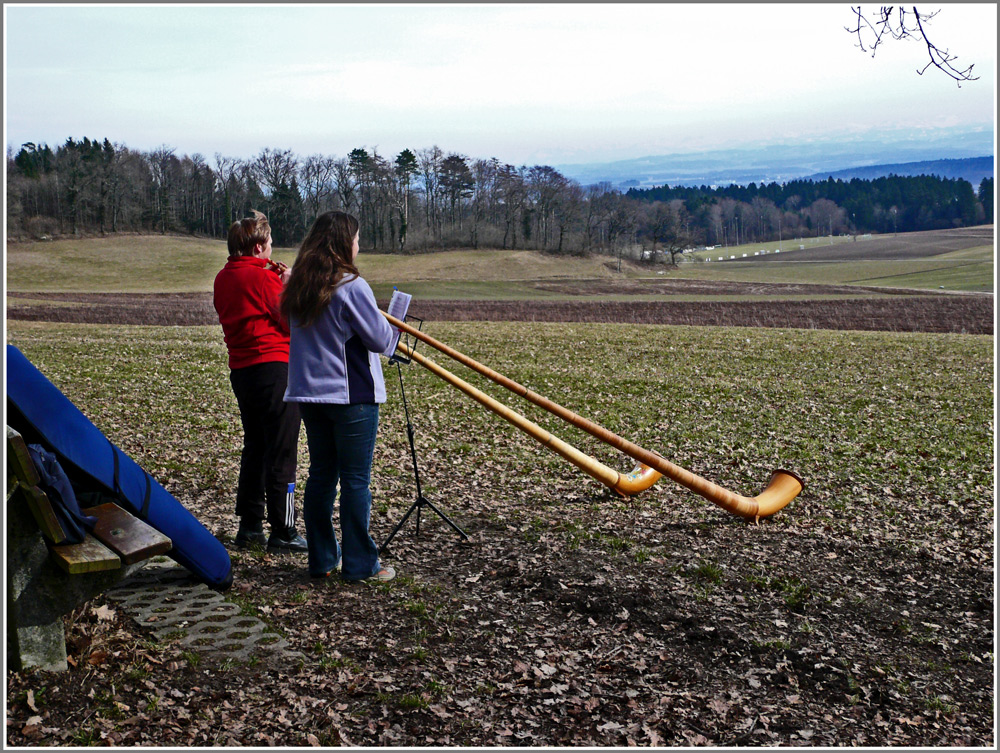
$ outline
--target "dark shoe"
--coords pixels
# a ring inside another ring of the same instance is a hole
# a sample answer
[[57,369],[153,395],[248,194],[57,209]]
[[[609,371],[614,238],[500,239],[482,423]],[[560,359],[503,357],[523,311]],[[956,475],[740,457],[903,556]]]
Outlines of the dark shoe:
[[259,546],[263,547],[267,542],[267,538],[259,523],[256,527],[252,525],[246,525],[242,521],[235,538],[235,545],[240,548],[246,548],[252,546]]
[[294,531],[283,535],[274,533],[271,534],[267,541],[267,551],[272,552],[286,552],[303,553],[308,552],[308,548],[306,540],[299,534]]

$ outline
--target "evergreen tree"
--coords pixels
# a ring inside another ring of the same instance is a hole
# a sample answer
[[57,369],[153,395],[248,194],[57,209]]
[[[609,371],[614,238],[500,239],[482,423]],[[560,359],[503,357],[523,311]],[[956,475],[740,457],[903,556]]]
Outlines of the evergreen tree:
[[994,223],[994,178],[984,178],[980,184],[978,192],[978,198],[984,212],[984,221],[988,224]]
[[395,173],[398,178],[401,191],[401,210],[399,214],[398,248],[401,252],[405,249],[407,233],[409,228],[409,204],[410,188],[413,177],[419,174],[419,164],[416,156],[410,149],[405,149],[396,156],[395,165]]

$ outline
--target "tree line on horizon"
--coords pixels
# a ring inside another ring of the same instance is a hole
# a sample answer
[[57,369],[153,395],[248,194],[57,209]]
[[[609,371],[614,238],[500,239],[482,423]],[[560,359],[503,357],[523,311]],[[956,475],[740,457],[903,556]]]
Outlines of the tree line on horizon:
[[230,224],[256,208],[268,215],[276,247],[296,247],[316,215],[332,209],[347,210],[360,218],[362,246],[371,252],[408,253],[453,248],[521,248],[561,254],[599,253],[640,258],[661,250],[673,260],[686,249],[699,246],[729,246],[819,235],[902,232],[960,227],[993,222],[993,178],[984,179],[976,191],[968,181],[928,176],[819,181],[795,180],[785,183],[617,190],[606,182],[583,187],[548,165],[516,166],[494,159],[473,159],[435,147],[404,151],[389,159],[373,149],[357,148],[344,157],[319,154],[300,156],[289,150],[266,148],[250,159],[215,154],[211,164],[200,154],[178,156],[173,148],[164,145],[145,153],[108,140],[69,139],[56,148],[30,142],[7,154],[7,214],[9,239],[121,233],[179,233],[225,238]]

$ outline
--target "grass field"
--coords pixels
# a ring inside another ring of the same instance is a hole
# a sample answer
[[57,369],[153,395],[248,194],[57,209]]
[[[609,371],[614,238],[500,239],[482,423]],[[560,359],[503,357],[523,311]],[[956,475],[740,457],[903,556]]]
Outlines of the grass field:
[[995,263],[993,246],[979,246],[961,251],[944,253],[935,257],[904,260],[866,260],[849,262],[837,261],[778,261],[717,264],[712,270],[704,269],[712,265],[693,263],[682,268],[684,276],[696,279],[723,279],[746,282],[779,282],[794,283],[807,281],[813,284],[838,284],[927,289],[940,289],[973,292],[993,292]]
[[[428,512],[418,534],[406,527],[386,555],[401,576],[372,590],[306,578],[304,560],[230,548],[236,584],[231,598],[301,653],[293,667],[220,662],[150,638],[121,614],[107,622],[79,611],[69,624],[75,667],[56,681],[45,673],[8,673],[8,744],[57,745],[80,740],[152,745],[450,745],[704,745],[988,747],[994,740],[995,344],[990,335],[869,332],[811,329],[430,320],[425,332],[556,402],[734,492],[753,497],[780,466],[803,476],[806,490],[787,507],[761,522],[742,521],[665,478],[632,500],[619,499],[550,451],[417,365],[403,367],[424,492],[472,536],[466,543]],[[137,326],[6,321],[7,337],[115,443],[180,499],[224,544],[232,541],[241,431],[219,326]],[[8,248],[8,284],[13,291],[205,291],[224,254],[221,244],[160,238],[124,241],[113,249],[87,243]],[[539,259],[537,255],[463,251],[412,257],[363,256],[362,272],[385,291],[401,277],[426,296],[557,296],[562,279],[619,284],[603,259]],[[415,498],[411,459],[396,368],[385,367],[388,401],[383,405],[373,472],[372,535],[381,542]],[[584,452],[624,473],[633,465],[620,453],[421,345],[426,355]],[[859,271],[858,263],[688,265],[670,274],[766,276],[827,283]],[[925,257],[878,273],[927,275],[922,284],[944,285],[939,259]],[[949,252],[954,264],[988,265],[980,248]],[[656,273],[627,266],[630,291]],[[297,469],[300,488],[309,474],[304,436]],[[200,716],[206,710],[234,709],[232,721]],[[107,255],[117,261],[109,270],[89,262]]]
[[[925,288],[984,292],[993,290],[994,266],[993,247],[980,244],[927,257],[925,234],[916,233],[911,241],[922,253],[914,258],[842,262],[816,261],[783,262],[773,255],[766,261],[684,263],[676,268],[646,266],[624,261],[618,273],[617,260],[607,257],[559,257],[527,251],[460,250],[410,256],[363,254],[359,258],[359,269],[379,294],[387,294],[395,284],[425,298],[477,300],[482,299],[569,298],[567,294],[539,292],[532,285],[540,281],[592,280],[601,282],[686,279],[746,282],[789,282],[809,284],[843,284]],[[161,292],[210,291],[215,274],[225,262],[226,250],[224,242],[175,236],[124,236],[7,244],[7,290],[23,292]],[[727,255],[753,254],[762,247],[757,244],[726,249]],[[292,249],[276,249],[275,258],[292,264],[296,252]],[[820,250],[830,245],[830,239],[805,240]],[[844,246],[846,238],[834,240]]]
[[[809,490],[794,512],[846,533],[863,517],[867,525],[880,525],[920,498],[921,516],[896,523],[913,529],[915,542],[930,532],[923,526],[951,500],[989,521],[992,484],[992,337],[641,326],[637,325],[434,323],[431,334],[519,382],[638,442],[746,494],[766,482],[769,468],[787,465],[808,477]],[[172,462],[188,453],[196,459],[182,478],[196,479],[199,491],[218,499],[229,496],[238,452],[239,426],[225,366],[225,349],[218,327],[120,327],[9,322],[8,337],[124,448],[169,479],[180,467]],[[576,471],[526,438],[416,365],[406,370],[428,439],[424,451],[448,464],[501,465],[521,489],[536,483],[539,467],[556,474],[563,484],[581,482]],[[549,429],[616,467],[627,461],[593,439],[488,384],[486,389]],[[389,405],[387,442],[400,435],[397,411]],[[654,496],[662,505],[678,497],[678,490],[665,483]],[[464,368],[431,354],[432,358],[468,377]],[[170,439],[150,444],[153,434]]]
[[[122,236],[118,237],[7,244],[7,289],[17,291],[78,292],[160,292],[211,291],[214,276],[226,261],[227,251],[223,241],[176,236]],[[438,295],[459,297],[484,295],[490,286],[502,283],[515,288],[517,282],[549,279],[614,278],[603,257],[556,257],[525,251],[463,250],[412,256],[361,254],[358,263],[363,275],[374,285],[391,285],[406,282],[428,283]],[[275,249],[273,257],[292,265],[295,249]],[[626,276],[649,274],[626,263]]]
[[681,268],[681,275],[695,279],[723,279],[746,282],[809,282],[815,284],[842,284],[910,288],[955,290],[974,292],[992,292],[994,288],[994,249],[989,246],[980,246],[961,251],[945,253],[935,257],[906,260],[877,260],[846,262],[814,261],[779,261],[728,263],[715,265],[692,263]]
[[[531,729],[542,741],[567,742],[572,734],[606,746],[622,741],[603,724],[647,725],[653,738],[685,743],[683,718],[697,718],[702,736],[722,743],[734,739],[731,723],[706,716],[712,698],[730,697],[741,730],[758,708],[769,708],[771,742],[801,744],[795,735],[825,713],[850,723],[822,725],[813,744],[990,744],[992,651],[993,473],[994,338],[978,336],[643,326],[466,322],[434,323],[429,333],[529,387],[734,492],[756,495],[776,467],[792,468],[807,480],[803,494],[760,526],[748,525],[665,479],[633,501],[616,500],[582,473],[416,365],[405,370],[425,493],[474,536],[466,546],[429,513],[418,537],[409,529],[393,544],[392,561],[404,576],[361,601],[344,587],[317,589],[302,583],[302,563],[236,550],[232,555],[243,608],[262,616],[306,656],[296,676],[261,675],[258,667],[206,670],[168,644],[144,648],[159,664],[132,658],[129,667],[92,672],[78,686],[101,695],[134,685],[127,671],[179,688],[196,702],[207,691],[236,702],[235,688],[293,687],[282,694],[340,703],[344,733],[354,742],[379,740],[364,731],[367,718],[398,719],[403,741],[424,741],[429,721],[395,698],[420,698],[432,679],[437,704],[455,718],[437,729],[464,744],[487,744],[505,723],[517,730],[517,708],[543,709],[549,685],[510,684],[510,664],[542,648],[553,665],[599,644],[601,656],[618,649],[617,672],[559,663],[559,682],[611,698],[635,692],[634,707],[602,708],[595,722],[536,721]],[[235,529],[233,490],[239,462],[240,428],[218,327],[124,327],[11,321],[7,336],[121,448],[134,457],[224,542]],[[379,540],[401,519],[415,492],[395,372],[390,371],[373,472],[373,535]],[[435,359],[612,468],[630,470],[628,458],[440,357]],[[329,644],[368,676],[392,676],[396,693],[317,691],[312,672],[323,675]],[[264,725],[286,742],[327,733],[327,721],[307,719],[286,730],[278,719]],[[145,731],[97,716],[92,729],[144,738]],[[359,624],[393,637],[395,650],[371,649]],[[52,704],[48,724],[55,731],[72,722],[70,706]],[[746,671],[793,680],[746,686]],[[252,694],[241,702],[270,720],[269,704]],[[298,482],[305,482],[308,459],[302,442]],[[465,710],[490,723],[462,726]],[[40,677],[15,682],[37,694]],[[705,630],[721,630],[718,643],[705,645]]]

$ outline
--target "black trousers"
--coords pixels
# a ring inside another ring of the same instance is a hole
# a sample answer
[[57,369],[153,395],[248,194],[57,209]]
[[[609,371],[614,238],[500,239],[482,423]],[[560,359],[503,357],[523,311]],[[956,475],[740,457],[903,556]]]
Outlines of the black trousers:
[[283,362],[268,362],[230,371],[230,381],[239,406],[244,437],[236,502],[236,514],[248,521],[267,520],[275,532],[283,533],[295,527],[296,515],[294,496],[300,417],[298,404],[284,402],[283,397],[287,384],[288,364]]

